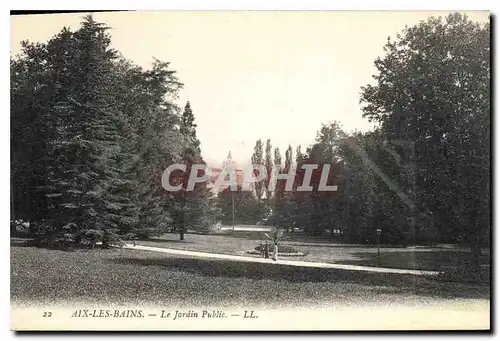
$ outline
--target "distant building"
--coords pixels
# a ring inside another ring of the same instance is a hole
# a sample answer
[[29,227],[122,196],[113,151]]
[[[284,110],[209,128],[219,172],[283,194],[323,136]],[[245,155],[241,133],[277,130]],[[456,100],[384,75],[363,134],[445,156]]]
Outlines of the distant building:
[[[235,164],[232,158],[231,152],[229,152],[227,159],[223,163],[223,168],[211,168],[212,173],[210,181],[208,187],[212,190],[214,194],[216,194],[225,189],[229,187],[229,185],[217,187],[215,184],[218,178],[224,167]],[[242,187],[244,183],[244,171],[240,169],[235,169],[237,185]],[[228,181],[229,179],[229,175],[227,175],[225,180]],[[252,188],[253,190],[253,185]]]

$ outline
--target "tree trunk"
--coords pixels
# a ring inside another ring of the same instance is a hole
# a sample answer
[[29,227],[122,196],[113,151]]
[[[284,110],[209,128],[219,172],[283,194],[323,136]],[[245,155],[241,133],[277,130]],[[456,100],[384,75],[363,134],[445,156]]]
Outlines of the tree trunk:
[[184,240],[185,228],[185,218],[186,198],[186,191],[183,191],[182,194],[182,200],[180,216],[181,217],[180,222],[180,227],[179,231],[180,235],[180,240],[182,241]]

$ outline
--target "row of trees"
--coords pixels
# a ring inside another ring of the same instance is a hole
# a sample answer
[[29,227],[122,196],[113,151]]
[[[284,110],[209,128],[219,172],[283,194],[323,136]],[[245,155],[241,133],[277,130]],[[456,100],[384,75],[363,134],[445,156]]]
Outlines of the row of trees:
[[193,115],[189,101],[182,112],[173,102],[182,86],[168,63],[155,60],[151,69],[144,69],[127,60],[112,48],[108,28],[87,16],[76,32],[65,28],[46,43],[22,42],[22,53],[11,60],[11,184],[13,218],[29,222],[31,231],[48,241],[67,242],[109,243],[121,237],[146,237],[160,234],[175,228],[183,235],[188,228],[207,230],[214,219],[215,205],[207,188],[201,184],[191,193],[182,192],[168,193],[161,186],[162,172],[171,163],[186,163],[188,167],[193,163],[203,162],[196,133]]
[[[439,242],[464,242],[479,256],[481,246],[489,241],[490,219],[490,26],[472,22],[456,13],[443,20],[434,18],[409,28],[385,45],[385,56],[376,60],[375,83],[362,88],[363,116],[379,125],[371,132],[345,132],[337,122],[322,126],[313,145],[303,151],[298,145],[294,158],[292,146],[285,151],[285,161],[270,141],[257,141],[251,162],[266,166],[269,175],[274,164],[278,164],[284,174],[295,164],[299,170],[290,191],[284,191],[285,181],[278,181],[275,192],[268,189],[268,180],[255,186],[255,193],[221,191],[216,203],[205,183],[199,183],[193,192],[166,192],[161,185],[163,169],[174,163],[186,163],[187,172],[172,175],[171,181],[186,184],[191,164],[203,162],[193,114],[189,102],[183,110],[173,103],[182,85],[167,62],[155,61],[149,70],[136,66],[112,49],[106,27],[87,16],[77,31],[63,30],[46,43],[23,43],[23,54],[11,60],[11,173],[13,218],[29,222],[31,231],[50,241],[89,242],[101,241],[107,244],[121,237],[149,237],[175,228],[183,238],[187,229],[208,230],[221,209],[223,220],[229,221],[234,204],[238,222],[254,223],[259,221],[285,228],[298,227],[312,235],[340,232],[345,242],[370,243],[376,241],[376,229],[382,229],[382,243]],[[330,165],[328,184],[338,186],[337,192],[322,192],[317,190],[323,165]],[[311,177],[312,192],[297,192],[305,177],[303,165],[320,164]]]
[[[256,182],[253,186],[253,191],[244,191],[239,184],[237,191],[233,193],[228,187],[218,193],[218,206],[220,209],[222,222],[227,224],[232,222],[233,206],[234,203],[235,222],[241,224],[270,223],[273,218],[272,212],[274,208],[274,192],[269,188],[270,175],[275,165],[279,165],[282,171],[289,169],[293,162],[292,157],[292,148],[290,145],[285,154],[285,168],[282,167],[282,158],[278,147],[273,149],[270,138],[266,142],[264,153],[264,144],[260,138],[256,143],[251,159],[252,165],[263,165],[266,169],[267,178],[263,181]],[[254,170],[254,175],[259,176],[258,171]]]
[[[338,186],[338,192],[318,192],[317,188],[321,167],[312,174],[313,192],[299,192],[295,190],[302,182],[304,171],[297,173],[292,192],[284,191],[284,181],[279,182],[275,192],[269,193],[259,185],[255,187],[256,196],[245,199],[273,209],[272,223],[285,228],[295,226],[302,228],[306,233],[320,235],[329,230],[340,232],[346,242],[367,243],[376,242],[376,229],[382,229],[382,241],[387,243],[442,242],[452,243],[461,242],[471,247],[475,255],[480,254],[480,247],[489,241],[490,217],[490,26],[477,24],[458,14],[453,14],[444,19],[432,18],[413,27],[408,27],[394,40],[389,39],[384,48],[385,56],[374,61],[376,68],[375,83],[362,88],[361,99],[364,117],[379,124],[373,131],[347,133],[336,123],[325,125],[320,129],[315,143],[302,153],[299,145],[295,161],[299,169],[306,164],[331,164],[329,182]],[[256,144],[251,163],[264,164],[269,170],[273,163],[281,164],[281,157],[277,148],[273,159],[270,139],[264,147],[260,139]],[[287,172],[292,162],[292,148],[288,147],[282,172]],[[259,212],[255,211],[254,220],[262,220]]]

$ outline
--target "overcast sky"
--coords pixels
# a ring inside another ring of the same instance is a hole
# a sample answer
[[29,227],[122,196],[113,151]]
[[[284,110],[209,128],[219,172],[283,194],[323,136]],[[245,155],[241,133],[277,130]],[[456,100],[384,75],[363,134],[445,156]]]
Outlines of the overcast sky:
[[[361,116],[359,101],[360,87],[372,81],[374,70],[373,61],[383,53],[383,48],[388,36],[393,37],[407,25],[414,25],[432,15],[447,15],[447,12],[208,12],[177,12],[155,11],[149,12],[94,13],[95,19],[112,27],[113,45],[127,58],[144,67],[149,67],[153,58],[171,62],[171,67],[178,72],[178,78],[185,84],[177,104],[183,106],[189,99],[198,125],[197,133],[202,145],[203,156],[210,163],[220,166],[230,150],[237,163],[242,164],[249,162],[256,140],[270,138],[275,146],[279,146],[283,157],[289,143],[294,148],[299,144],[306,146],[312,143],[321,124],[336,120],[347,130],[368,130],[373,126]],[[11,17],[11,54],[18,54],[21,40],[46,41],[66,26],[77,29],[84,14],[71,14],[16,16]],[[484,22],[488,20],[489,12],[468,12],[470,19]]]

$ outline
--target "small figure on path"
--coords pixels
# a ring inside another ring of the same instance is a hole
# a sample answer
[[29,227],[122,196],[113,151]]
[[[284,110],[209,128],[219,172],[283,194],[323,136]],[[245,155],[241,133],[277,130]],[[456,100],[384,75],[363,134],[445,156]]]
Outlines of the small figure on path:
[[260,257],[263,258],[264,258],[265,254],[264,246],[264,242],[262,241],[261,240],[260,247]]
[[276,242],[274,245],[273,256],[273,260],[276,261],[278,260],[278,245]]

